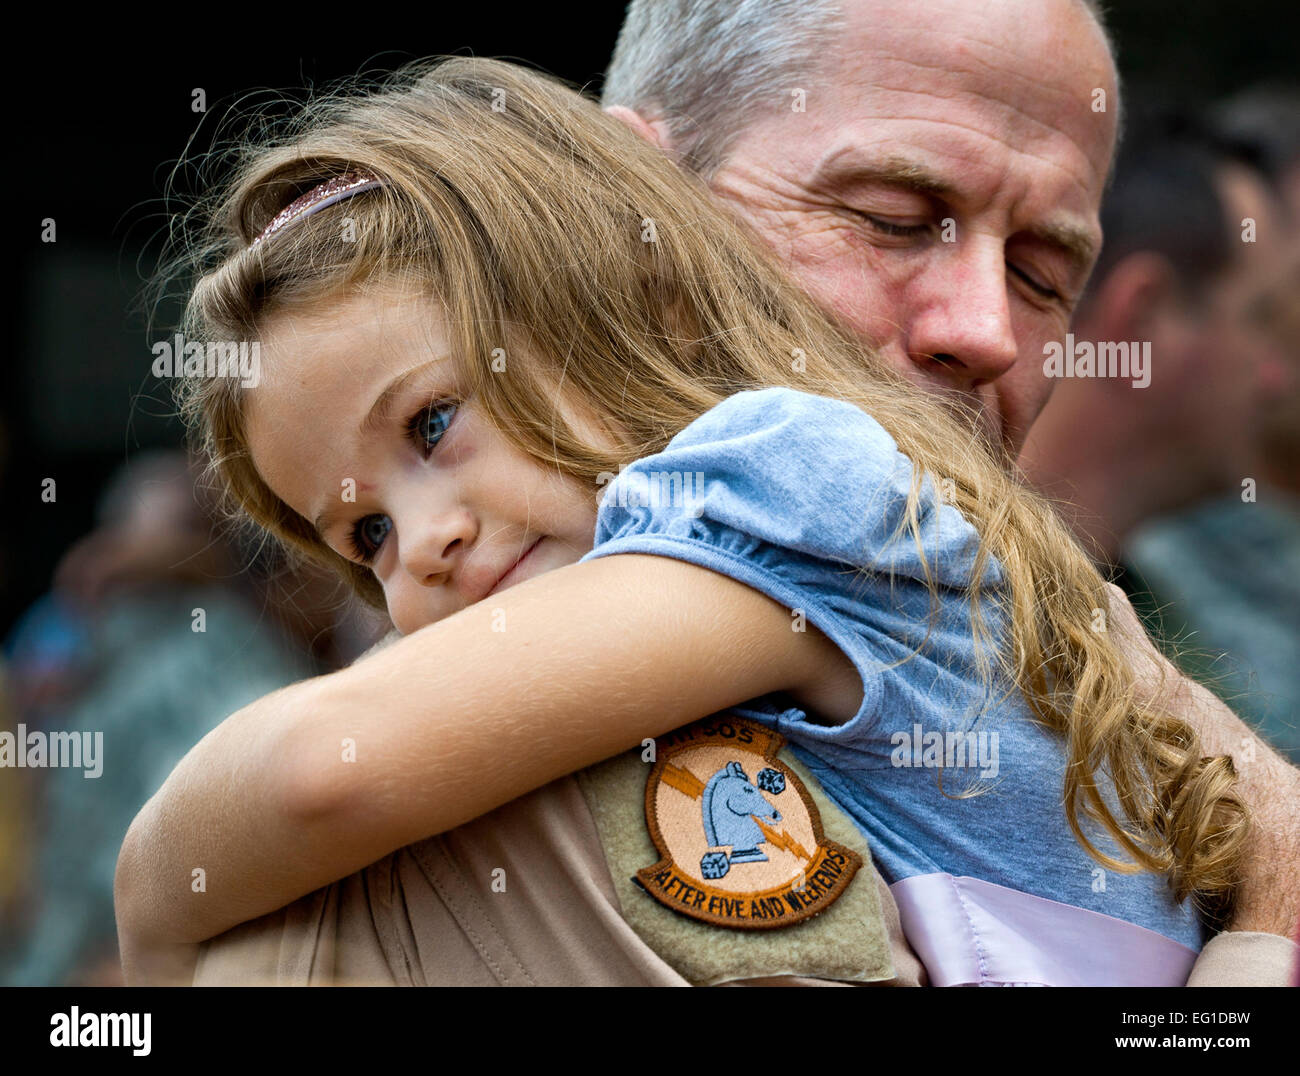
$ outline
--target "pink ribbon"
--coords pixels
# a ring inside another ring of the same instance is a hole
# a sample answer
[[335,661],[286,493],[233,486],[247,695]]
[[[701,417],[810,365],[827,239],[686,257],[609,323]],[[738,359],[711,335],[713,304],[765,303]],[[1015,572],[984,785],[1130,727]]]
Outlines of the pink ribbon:
[[937,873],[910,877],[892,885],[907,939],[925,966],[932,985],[1157,986],[1184,986],[1198,953],[1154,931],[1119,919],[1032,895],[970,877]]

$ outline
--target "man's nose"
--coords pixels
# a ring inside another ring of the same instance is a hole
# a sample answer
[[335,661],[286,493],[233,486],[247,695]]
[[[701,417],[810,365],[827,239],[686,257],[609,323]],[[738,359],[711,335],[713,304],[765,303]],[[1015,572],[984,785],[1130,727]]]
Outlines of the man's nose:
[[963,388],[997,379],[1013,367],[1019,354],[1012,323],[1005,257],[1000,243],[970,241],[964,250],[954,250],[948,258],[939,258],[930,270],[907,329],[907,348],[910,360],[929,376]]
[[411,510],[404,519],[397,520],[399,558],[403,569],[419,586],[437,586],[447,581],[461,563],[476,539],[477,531],[473,516],[462,505],[440,510],[429,508]]

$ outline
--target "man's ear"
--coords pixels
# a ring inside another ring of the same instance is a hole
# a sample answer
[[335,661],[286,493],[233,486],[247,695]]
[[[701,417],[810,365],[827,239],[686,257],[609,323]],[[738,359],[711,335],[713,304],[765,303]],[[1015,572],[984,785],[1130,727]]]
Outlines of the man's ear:
[[674,156],[674,149],[667,122],[661,119],[647,119],[639,113],[625,106],[615,105],[606,107],[605,111],[628,126],[640,136],[669,155]]

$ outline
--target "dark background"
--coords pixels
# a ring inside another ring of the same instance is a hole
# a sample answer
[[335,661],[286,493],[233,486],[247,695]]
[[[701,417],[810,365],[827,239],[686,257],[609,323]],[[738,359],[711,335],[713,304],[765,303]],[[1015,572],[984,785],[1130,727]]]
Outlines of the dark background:
[[[0,479],[6,522],[0,542],[0,636],[48,584],[51,570],[70,542],[91,528],[98,493],[110,472],[142,448],[180,443],[181,429],[168,415],[171,400],[149,373],[149,342],[166,337],[168,309],[152,332],[146,333],[145,282],[155,267],[168,223],[167,183],[177,159],[203,153],[225,109],[252,90],[318,88],[362,71],[380,72],[419,57],[442,53],[471,53],[523,60],[597,92],[622,18],[623,3],[610,0],[588,6],[514,5],[489,0],[464,12],[426,4],[403,10],[361,4],[330,13],[300,4],[241,11],[206,5],[197,12],[177,6],[156,14],[137,12],[98,24],[73,18],[10,45],[10,114],[18,129],[6,198],[17,239],[10,358],[0,368]],[[1152,93],[1193,108],[1263,79],[1295,79],[1300,20],[1295,2],[1200,0],[1119,0],[1110,7],[1129,102]],[[48,476],[57,480],[57,502],[41,503],[41,481]],[[41,220],[57,221],[57,243],[41,243]],[[207,114],[190,110],[194,87],[207,91]]]

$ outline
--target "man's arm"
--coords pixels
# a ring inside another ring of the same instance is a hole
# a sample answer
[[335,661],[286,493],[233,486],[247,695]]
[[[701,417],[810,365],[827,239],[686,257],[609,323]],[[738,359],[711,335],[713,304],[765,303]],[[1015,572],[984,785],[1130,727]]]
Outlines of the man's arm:
[[663,557],[622,555],[555,570],[403,638],[346,670],[286,687],[236,713],[202,739],[135,818],[119,855],[115,892],[122,947],[141,968],[156,959],[165,971],[171,955],[247,920],[268,913],[407,844],[453,828],[538,787],[703,716],[772,691],[817,690],[847,658],[819,632],[791,632],[788,610],[745,585],[700,567]]
[[1163,680],[1163,703],[1198,732],[1205,755],[1230,755],[1238,776],[1238,792],[1252,815],[1242,884],[1229,930],[1263,932],[1295,939],[1300,916],[1300,795],[1300,770],[1285,761],[1206,688],[1183,676],[1151,642],[1123,591],[1114,586],[1111,624],[1138,671],[1140,683],[1148,685],[1153,700]]
[[1300,796],[1300,771],[1285,761],[1208,690],[1175,672],[1178,702],[1184,704],[1175,709],[1200,736],[1205,754],[1231,756],[1238,775],[1239,794],[1251,812],[1251,826],[1247,841],[1243,877],[1230,930],[1263,932],[1295,938],[1300,917]]

